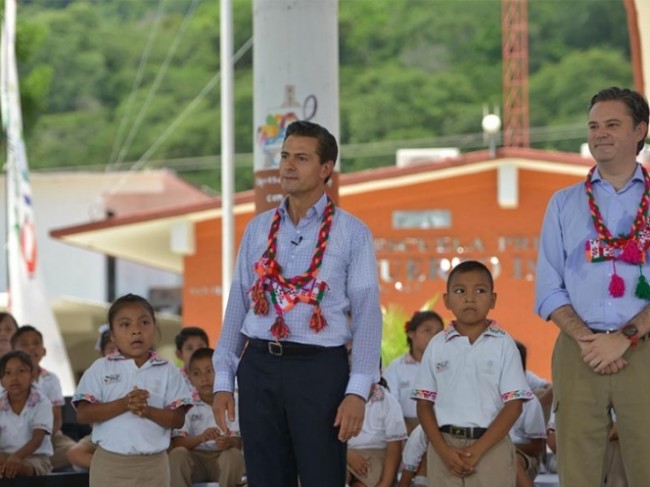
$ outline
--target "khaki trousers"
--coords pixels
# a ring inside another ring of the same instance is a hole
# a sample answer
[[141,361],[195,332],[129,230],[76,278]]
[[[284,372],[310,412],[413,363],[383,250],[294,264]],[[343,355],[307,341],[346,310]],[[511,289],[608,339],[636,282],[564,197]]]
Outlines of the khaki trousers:
[[[466,477],[461,478],[452,474],[433,448],[429,444],[427,458],[427,474],[430,487],[515,487],[516,475],[516,465],[515,450],[510,438],[506,436],[483,455],[476,467],[476,472]],[[445,433],[441,433],[447,444],[460,448],[468,447],[477,441],[457,438]]]
[[191,487],[194,482],[218,482],[220,487],[234,487],[240,483],[244,472],[244,461],[242,451],[236,448],[231,448],[222,451],[190,450],[184,447],[176,447],[170,451],[169,456],[171,480],[171,487]]
[[647,487],[650,476],[650,394],[650,341],[640,341],[635,349],[630,349],[622,356],[629,364],[619,373],[611,375],[596,374],[582,359],[577,343],[565,333],[560,333],[554,349],[552,369],[555,401],[558,469],[561,486],[590,487],[601,485],[606,471],[606,449],[608,442],[608,433],[611,427],[610,408],[614,408],[617,418],[617,426],[622,456],[629,487]]

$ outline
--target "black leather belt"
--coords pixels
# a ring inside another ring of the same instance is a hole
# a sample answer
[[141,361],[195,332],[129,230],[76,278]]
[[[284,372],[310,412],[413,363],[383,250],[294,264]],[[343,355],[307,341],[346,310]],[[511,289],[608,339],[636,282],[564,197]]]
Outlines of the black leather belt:
[[304,356],[313,355],[328,350],[337,349],[343,347],[327,347],[315,345],[305,344],[294,342],[282,341],[278,342],[259,339],[248,339],[248,345],[257,349],[263,350],[274,356]]
[[457,438],[470,439],[477,439],[481,437],[487,430],[487,428],[477,427],[461,427],[450,425],[444,425],[439,427],[439,431],[447,433]]

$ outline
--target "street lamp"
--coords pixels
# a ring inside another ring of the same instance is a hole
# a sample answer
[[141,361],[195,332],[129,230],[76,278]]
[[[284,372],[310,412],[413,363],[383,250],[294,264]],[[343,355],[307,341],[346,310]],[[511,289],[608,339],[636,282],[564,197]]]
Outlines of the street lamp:
[[492,114],[485,114],[482,121],[482,127],[485,135],[488,141],[489,147],[489,154],[490,158],[495,158],[496,154],[496,147],[497,137],[499,132],[501,128],[501,120],[499,116],[495,114],[491,113]]

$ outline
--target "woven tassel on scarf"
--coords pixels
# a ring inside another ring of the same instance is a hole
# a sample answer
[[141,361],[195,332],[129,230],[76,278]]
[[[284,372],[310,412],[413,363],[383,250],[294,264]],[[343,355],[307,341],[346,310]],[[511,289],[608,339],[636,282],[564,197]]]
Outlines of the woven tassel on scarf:
[[641,299],[650,300],[650,285],[647,281],[644,275],[641,272],[635,291],[635,296]]
[[616,267],[614,262],[612,262],[613,266],[613,273],[609,285],[609,292],[612,297],[618,298],[623,296],[625,289],[625,284],[623,280],[616,272]]
[[269,310],[269,306],[268,302],[266,298],[264,285],[262,279],[258,279],[251,289],[251,298],[253,302],[253,307],[255,315],[267,315]]
[[289,336],[289,329],[282,315],[278,315],[274,323],[270,329],[271,333],[276,340],[280,340]]
[[630,239],[626,243],[618,259],[631,264],[641,264],[643,257],[643,255],[636,240]]
[[320,306],[316,305],[310,321],[310,328],[316,333],[320,332],[327,326],[327,322],[323,315],[322,315]]

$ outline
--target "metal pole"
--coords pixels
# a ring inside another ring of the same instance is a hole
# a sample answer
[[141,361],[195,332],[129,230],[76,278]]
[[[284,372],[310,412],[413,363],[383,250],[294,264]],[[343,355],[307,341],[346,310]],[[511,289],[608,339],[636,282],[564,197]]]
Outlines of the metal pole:
[[221,82],[221,189],[222,227],[222,317],[225,312],[232,280],[234,253],[234,116],[234,104],[233,25],[233,17],[232,0],[220,0],[220,60]]

